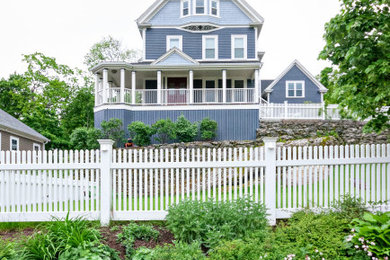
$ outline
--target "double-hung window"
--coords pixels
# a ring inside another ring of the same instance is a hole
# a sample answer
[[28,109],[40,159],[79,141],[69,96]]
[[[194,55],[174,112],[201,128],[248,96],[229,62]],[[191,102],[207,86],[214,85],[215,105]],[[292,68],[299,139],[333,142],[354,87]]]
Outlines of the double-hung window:
[[183,16],[187,16],[189,15],[190,7],[190,1],[188,0],[182,0],[182,16],[185,17]]
[[289,98],[304,98],[305,96],[305,85],[304,81],[287,81],[286,84],[286,97]]
[[247,36],[245,35],[232,35],[232,59],[246,59],[247,57]]
[[215,16],[219,16],[219,0],[211,0],[210,5],[210,14]]
[[205,0],[195,0],[195,14],[205,14]]
[[177,49],[181,50],[183,49],[182,40],[182,36],[178,35],[179,36],[167,36],[167,51],[168,51],[173,48],[177,48]]
[[11,136],[10,139],[10,151],[18,151],[19,149],[19,138]]
[[218,36],[216,35],[211,36],[207,35],[208,36],[203,36],[203,59],[209,60],[212,59],[218,59]]

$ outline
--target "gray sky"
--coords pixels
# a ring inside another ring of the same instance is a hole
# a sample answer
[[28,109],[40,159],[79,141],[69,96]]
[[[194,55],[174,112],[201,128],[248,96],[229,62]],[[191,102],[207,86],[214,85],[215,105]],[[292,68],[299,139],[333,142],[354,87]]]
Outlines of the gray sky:
[[[97,0],[17,0],[9,1],[1,0],[0,5],[0,78],[5,77],[14,72],[23,72],[25,68],[22,62],[22,54],[29,54],[37,51],[42,52],[46,55],[57,58],[58,62],[74,67],[85,68],[83,61],[84,56],[92,45],[100,40],[105,36],[111,35],[120,40],[127,48],[142,49],[142,42],[134,20],[154,2],[154,0],[111,0],[107,1]],[[320,51],[324,45],[322,38],[324,31],[324,24],[337,14],[340,8],[339,0],[247,0],[265,19],[265,24],[261,33],[259,50],[266,52],[262,74],[262,79],[271,79],[276,77],[296,58],[316,76],[328,63],[316,60]]]

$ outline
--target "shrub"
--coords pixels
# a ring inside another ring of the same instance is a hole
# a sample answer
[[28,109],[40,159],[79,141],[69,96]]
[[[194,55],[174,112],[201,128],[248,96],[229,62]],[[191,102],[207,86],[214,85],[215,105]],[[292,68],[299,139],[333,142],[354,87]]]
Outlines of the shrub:
[[265,232],[267,226],[266,213],[266,209],[262,204],[256,203],[248,199],[240,199],[234,202],[216,202],[210,201],[206,202],[190,201],[185,201],[170,207],[166,220],[168,229],[174,234],[175,238],[182,242],[191,243],[195,241],[199,241],[209,248],[213,248],[222,240],[229,240],[241,238],[251,233],[258,232]]
[[145,225],[139,225],[135,223],[130,223],[130,224],[124,227],[122,231],[122,233],[118,234],[118,240],[125,246],[126,250],[126,255],[128,258],[132,257],[135,252],[134,248],[134,242],[137,240],[149,241],[153,239],[153,240],[157,240],[159,235],[159,231],[155,230],[153,226]]
[[116,148],[120,143],[124,142],[124,131],[122,130],[123,124],[121,120],[116,118],[112,118],[108,121],[102,121],[101,125],[102,131],[102,138],[107,138],[113,140],[115,143]]
[[218,126],[217,122],[207,117],[202,120],[200,124],[200,133],[202,140],[210,141],[214,139],[216,137],[217,133]]
[[0,260],[3,260],[16,259],[16,254],[15,250],[14,245],[13,243],[1,240],[0,241]]
[[170,119],[166,119],[166,120],[163,119],[156,122],[156,123],[152,125],[152,127],[157,136],[156,140],[160,142],[161,144],[168,143],[169,140],[174,140],[176,137],[176,132],[175,125]]
[[167,245],[163,247],[156,247],[155,249],[139,248],[135,254],[132,259],[135,260],[171,260],[175,259],[194,260],[199,260],[206,259],[200,248],[200,242],[195,242],[191,244],[188,244],[180,242],[174,242],[174,245]]
[[360,253],[367,254],[368,257],[384,259],[382,258],[390,256],[390,212],[384,213],[380,213],[374,214],[366,212],[362,218],[363,219],[355,219],[352,223],[352,234],[347,237],[347,248],[351,248],[353,250],[364,251]]
[[129,125],[128,126],[129,133],[131,138],[132,138],[134,143],[139,146],[145,146],[150,145],[151,141],[151,137],[154,133],[153,129],[148,125],[144,124],[144,123],[139,121],[135,121]]
[[192,124],[189,120],[186,119],[184,115],[180,115],[182,116],[179,116],[175,124],[175,128],[177,137],[180,142],[193,142],[198,134],[198,124],[196,123]]
[[59,255],[58,260],[67,260],[71,259],[84,260],[90,260],[94,259],[99,260],[120,260],[120,258],[117,251],[104,244],[98,243],[89,242],[85,242],[78,246],[77,248],[73,247],[68,249]]
[[93,128],[88,128],[82,127],[74,130],[70,136],[70,140],[72,148],[77,150],[88,149],[90,150],[99,148],[99,144],[97,140],[101,138],[102,134],[102,133],[99,129]]

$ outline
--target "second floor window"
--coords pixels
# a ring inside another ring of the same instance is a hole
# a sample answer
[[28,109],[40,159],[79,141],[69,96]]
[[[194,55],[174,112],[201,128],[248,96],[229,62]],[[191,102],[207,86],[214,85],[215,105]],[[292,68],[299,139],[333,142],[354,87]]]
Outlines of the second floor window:
[[219,15],[218,12],[218,4],[219,6],[218,0],[211,0],[210,9],[212,10],[210,11],[211,15],[217,16]]
[[232,38],[232,58],[235,59],[244,59],[246,58],[247,46],[247,36],[245,35],[233,35]]
[[167,36],[167,51],[168,51],[173,48],[176,48],[182,50],[182,36]]
[[195,13],[198,14],[204,14],[205,12],[205,0],[195,0],[196,2],[195,9]]
[[291,98],[304,98],[304,81],[287,81],[286,84],[286,97]]
[[203,59],[217,59],[218,57],[218,36],[204,36],[203,39]]
[[183,0],[182,3],[182,16],[185,16],[189,15],[189,0]]

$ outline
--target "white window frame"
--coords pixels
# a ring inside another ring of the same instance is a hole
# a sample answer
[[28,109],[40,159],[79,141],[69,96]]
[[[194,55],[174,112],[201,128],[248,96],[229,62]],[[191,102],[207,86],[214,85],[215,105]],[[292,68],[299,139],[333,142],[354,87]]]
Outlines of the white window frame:
[[[191,1],[189,0],[181,0],[181,6],[180,11],[181,9],[181,13],[180,17],[186,17],[191,15]],[[183,15],[184,7],[184,2],[188,2],[188,13],[187,15]]]
[[[232,35],[231,38],[231,58],[234,60],[246,60],[247,58],[248,45],[247,42],[247,35]],[[235,39],[237,39],[238,38],[243,38],[244,40],[244,57],[242,58],[236,58],[235,55]]]
[[19,144],[19,139],[18,137],[10,136],[10,151],[15,151],[15,150],[12,149],[12,141],[15,141],[13,140],[17,141],[17,149],[16,151],[19,151],[20,143]]
[[[286,81],[286,98],[305,98],[305,81]],[[302,96],[296,96],[297,88],[297,83],[303,84],[302,85]],[[294,84],[294,96],[289,96],[289,90],[288,88],[289,84]]]
[[33,143],[33,151],[35,151],[35,148],[38,147],[38,151],[41,151],[41,145],[37,143]]
[[[203,35],[202,38],[202,59],[205,60],[217,60],[219,57],[219,50],[218,45],[219,47],[218,35]],[[214,39],[215,41],[215,57],[213,58],[206,58],[206,40],[209,39]]]
[[208,0],[203,0],[204,2],[204,12],[202,13],[198,13],[196,12],[197,6],[197,0],[193,0],[193,15],[206,15],[207,13],[207,4]]
[[173,39],[179,39],[179,48],[182,52],[183,50],[183,36],[179,35],[167,35],[166,38],[166,51],[167,51],[171,50],[170,45],[170,41]]
[[[220,0],[210,0],[209,9],[209,13],[211,16],[220,17]],[[217,15],[214,15],[212,12],[212,3],[215,2],[216,2],[217,6]]]

